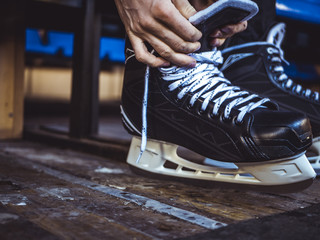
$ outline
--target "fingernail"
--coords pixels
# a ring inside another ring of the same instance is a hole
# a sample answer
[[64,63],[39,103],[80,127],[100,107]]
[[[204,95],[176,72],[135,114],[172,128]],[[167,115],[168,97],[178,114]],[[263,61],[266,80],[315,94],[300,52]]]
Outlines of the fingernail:
[[231,33],[231,29],[228,27],[224,27],[220,29],[222,32],[227,33]]
[[198,33],[197,40],[200,40],[202,36],[202,34],[199,30]]
[[166,62],[162,64],[161,67],[169,67],[170,65],[170,63],[168,62]]
[[216,37],[217,38],[222,37],[222,35],[221,31],[218,31],[212,35],[209,36],[212,37]]
[[196,65],[196,61],[195,61],[191,63],[186,67],[190,68],[194,68]]
[[201,48],[201,44],[199,42],[199,44],[195,51],[197,51]]

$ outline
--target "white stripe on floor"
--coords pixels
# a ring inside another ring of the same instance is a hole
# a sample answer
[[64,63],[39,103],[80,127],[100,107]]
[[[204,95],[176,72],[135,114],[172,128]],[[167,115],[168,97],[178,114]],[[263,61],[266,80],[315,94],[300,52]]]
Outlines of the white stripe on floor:
[[[118,189],[113,188],[95,183],[91,181],[84,179],[56,170],[47,167],[43,165],[39,164],[33,162],[32,166],[33,168],[60,179],[71,183],[80,185],[88,188],[94,190],[99,191],[108,195],[122,199],[162,214],[166,214],[188,222],[194,224],[201,226],[205,228],[213,230],[227,225],[227,224],[208,218],[192,212],[175,207],[169,205],[149,198],[128,192]],[[27,167],[31,165],[24,161],[24,162],[18,161]]]

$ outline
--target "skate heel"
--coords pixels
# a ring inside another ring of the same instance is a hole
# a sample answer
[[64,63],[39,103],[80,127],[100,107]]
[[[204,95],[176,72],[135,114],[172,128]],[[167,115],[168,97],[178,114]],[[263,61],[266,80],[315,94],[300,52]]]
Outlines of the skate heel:
[[308,159],[311,164],[311,165],[317,173],[318,174],[320,174],[320,137],[318,137],[313,139],[313,143],[309,149],[308,148],[307,153]]
[[248,186],[251,190],[253,185],[259,189],[274,192],[292,192],[300,190],[310,186],[316,175],[304,153],[289,159],[283,159],[264,162],[244,163],[234,163],[238,167],[232,169],[195,163],[180,157],[177,153],[178,146],[174,144],[148,139],[146,148],[139,162],[136,162],[140,152],[141,139],[138,137],[133,137],[127,159],[127,163],[139,173],[148,173],[153,175],[170,177],[177,179],[178,178],[183,179],[183,182],[199,183],[199,180],[205,186],[213,185],[210,182],[221,182],[231,184],[241,185]]

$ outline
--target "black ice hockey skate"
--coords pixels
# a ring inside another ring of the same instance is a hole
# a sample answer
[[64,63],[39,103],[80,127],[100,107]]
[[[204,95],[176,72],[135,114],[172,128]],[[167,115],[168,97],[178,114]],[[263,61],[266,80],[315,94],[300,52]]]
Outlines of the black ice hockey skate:
[[[276,105],[267,98],[262,98],[234,86],[225,78],[218,68],[222,61],[221,52],[216,50],[191,54],[197,61],[196,68],[185,68],[174,66],[166,68],[151,68],[137,61],[133,51],[129,46],[126,50],[126,61],[121,108],[124,126],[133,137],[127,160],[128,164],[137,172],[173,178],[196,184],[200,183],[204,186],[217,186],[216,183],[222,183],[248,187],[252,186],[262,190],[273,191],[277,190],[285,192],[301,190],[312,183],[315,173],[304,154],[312,142],[310,124],[307,118],[302,114],[290,112],[278,111]],[[178,152],[180,146],[203,156],[208,160],[212,159],[224,163],[229,162],[234,163],[235,167],[218,167],[194,160],[191,155],[183,156]]]
[[310,162],[318,174],[320,174],[320,104],[319,93],[304,88],[290,79],[285,73],[282,63],[284,61],[283,52],[280,47],[284,37],[285,31],[285,23],[280,23],[272,27],[265,42],[252,42],[231,47],[222,51],[224,59],[224,64],[220,69],[224,74],[232,83],[245,89],[256,93],[262,96],[267,97],[277,102],[282,110],[287,110],[299,112],[307,115],[311,123],[313,135],[313,144],[308,150],[307,155]]

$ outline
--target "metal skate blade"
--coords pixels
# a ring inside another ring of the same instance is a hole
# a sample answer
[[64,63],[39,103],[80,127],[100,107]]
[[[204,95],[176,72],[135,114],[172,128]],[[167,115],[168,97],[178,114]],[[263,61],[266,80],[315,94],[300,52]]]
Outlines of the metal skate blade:
[[[178,152],[178,145],[156,140],[148,140],[146,149],[143,154],[139,163],[136,162],[137,157],[140,153],[141,138],[137,137],[133,137],[127,159],[127,162],[134,172],[153,178],[157,178],[178,181],[193,185],[209,188],[229,188],[245,190],[250,190],[266,192],[278,192],[285,193],[301,191],[311,185],[316,175],[314,171],[306,157],[303,153],[291,158],[260,162],[252,162],[236,163],[237,168],[228,163],[228,168],[221,167],[227,163],[221,163],[204,157],[191,151],[181,148]],[[187,155],[187,159],[180,157]]]
[[317,175],[317,177],[320,177],[320,137],[318,137],[313,139],[313,143],[311,147],[307,150],[306,155],[311,165],[314,169]]
[[194,179],[177,177],[160,174],[148,172],[136,167],[129,165],[130,169],[135,173],[141,176],[148,178],[161,180],[171,182],[172,184],[172,181],[204,188],[207,189],[226,189],[244,191],[251,191],[276,194],[281,194],[294,193],[302,191],[306,189],[311,186],[314,180],[313,178],[301,182],[295,183],[282,185],[270,186],[252,185],[232,183],[222,182],[216,182],[205,180]]
[[238,169],[238,167],[233,163],[218,161],[208,158],[207,158],[204,160],[204,164],[207,165],[217,167],[229,169]]
[[320,177],[320,156],[314,153],[315,152],[307,151],[306,155],[311,165],[314,169],[317,175],[317,177]]
[[186,148],[179,146],[177,150],[177,155],[189,161],[196,163],[202,164],[204,165],[216,167],[228,169],[232,169],[237,170],[238,168],[234,163],[230,162],[224,162],[215,160],[208,158],[205,157]]
[[[179,146],[177,150],[177,155],[192,162],[198,163],[201,164],[208,166],[216,167],[221,168],[232,170],[238,170],[239,168],[234,163],[230,162],[226,162],[214,160],[203,156],[190,150],[183,147]],[[245,176],[250,177],[251,175],[247,173],[248,174],[242,174],[242,176]]]

